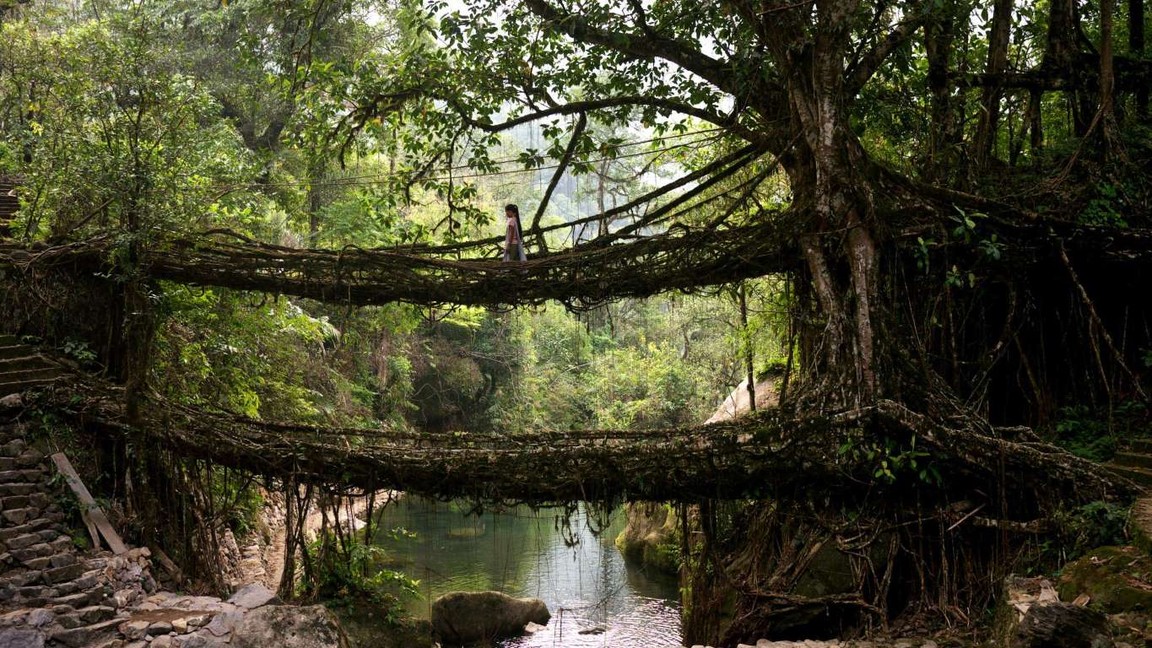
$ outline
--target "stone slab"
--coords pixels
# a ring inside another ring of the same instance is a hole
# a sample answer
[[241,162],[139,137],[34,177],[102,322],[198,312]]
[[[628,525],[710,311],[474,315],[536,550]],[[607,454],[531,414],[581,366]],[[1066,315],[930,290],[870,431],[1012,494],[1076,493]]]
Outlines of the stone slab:
[[8,628],[0,631],[0,648],[44,648],[44,636],[39,632],[29,628]]
[[67,566],[49,569],[43,572],[45,581],[51,584],[71,580],[79,577],[84,574],[85,570],[84,565],[80,564],[74,564]]
[[43,454],[34,448],[26,450],[15,458],[17,463],[20,467],[29,468],[36,466],[42,462],[45,458]]
[[218,638],[228,636],[238,624],[243,621],[244,616],[242,612],[234,611],[218,613],[203,629],[213,636]]
[[25,533],[24,535],[20,535],[7,540],[7,547],[9,551],[22,549],[40,543],[42,540],[38,533]]
[[38,608],[31,611],[24,622],[31,627],[38,628],[50,625],[55,620],[56,616],[52,611],[42,608]]
[[117,627],[122,621],[116,619],[92,625],[71,629],[59,630],[50,634],[50,639],[70,648],[81,648],[103,638],[109,638],[118,634]]
[[27,507],[31,502],[31,495],[12,495],[0,498],[0,506],[3,510],[16,509]]
[[55,546],[51,547],[54,551],[55,555],[49,556],[48,558],[52,567],[63,567],[77,564],[78,560],[74,554],[70,553],[55,553]]
[[[4,483],[0,482],[0,496],[5,495],[29,495],[40,490],[36,484],[20,483]],[[19,471],[10,471],[14,473]]]
[[282,603],[276,594],[263,585],[258,583],[253,583],[244,586],[235,592],[227,601],[229,603],[241,608],[249,609],[253,609],[267,605],[276,605]]
[[37,518],[40,514],[40,510],[32,507],[27,507],[16,509],[9,509],[5,508],[0,514],[5,520],[14,525],[21,525],[29,521]]

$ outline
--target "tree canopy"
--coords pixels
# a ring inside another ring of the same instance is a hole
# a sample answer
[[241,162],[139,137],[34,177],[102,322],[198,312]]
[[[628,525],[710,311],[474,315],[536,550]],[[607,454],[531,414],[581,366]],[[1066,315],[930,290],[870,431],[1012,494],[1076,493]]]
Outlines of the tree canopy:
[[[924,589],[958,549],[945,512],[956,501],[979,501],[1013,529],[1060,509],[1061,496],[1015,473],[1031,458],[1062,459],[1017,425],[1044,427],[1075,403],[1103,412],[1113,428],[1120,412],[1145,408],[1152,354],[1152,305],[1147,300],[1152,244],[1148,87],[1151,76],[1143,2],[889,1],[488,0],[333,3],[322,0],[238,0],[205,7],[176,2],[60,5],[46,0],[0,6],[0,171],[20,178],[20,207],[2,256],[40,298],[61,274],[111,294],[105,338],[118,340],[113,372],[127,384],[127,421],[146,421],[132,406],[148,389],[149,373],[232,353],[227,340],[210,343],[188,330],[245,312],[239,297],[196,296],[163,282],[315,298],[330,305],[272,309],[230,338],[306,339],[313,345],[338,344],[325,319],[341,304],[415,304],[429,308],[423,345],[452,348],[431,312],[447,303],[496,306],[560,301],[594,319],[602,302],[765,277],[787,309],[773,335],[782,350],[777,422],[827,421],[823,466],[847,460],[874,466],[871,484],[882,490],[900,473],[915,487],[860,493],[857,472],[830,470],[840,504],[792,482],[772,493],[784,530],[820,523],[824,540],[849,529],[874,539],[893,521],[923,534],[888,552],[914,554]],[[461,400],[491,406],[497,382],[519,366],[493,338],[499,313],[469,314],[462,321],[486,321],[490,356],[444,366],[487,382]],[[256,371],[287,356],[263,347],[258,362],[220,361],[237,377],[227,406],[258,414],[261,391],[242,378],[255,370],[268,385],[296,385],[292,370]],[[392,352],[396,336],[367,333],[372,325],[412,332],[417,316],[397,309],[365,324],[355,348],[380,355],[376,374],[432,360]],[[531,255],[522,265],[498,263],[498,213],[505,202],[519,202]],[[350,419],[375,414],[435,382],[424,373],[345,410]],[[861,609],[872,615],[887,604],[887,581],[871,572],[861,582]],[[309,392],[284,389],[282,398],[264,397],[276,412],[308,412]],[[1072,477],[1104,494],[1113,478],[1085,469]],[[990,458],[1010,429],[1021,439],[993,471]],[[595,422],[646,420],[625,408],[604,407]],[[971,575],[962,590],[972,603],[989,590]],[[152,363],[157,340],[185,346]],[[188,380],[207,394],[221,381]],[[671,373],[660,394],[680,394]],[[943,476],[923,469],[926,461],[948,468]],[[559,407],[567,421],[590,418]]]

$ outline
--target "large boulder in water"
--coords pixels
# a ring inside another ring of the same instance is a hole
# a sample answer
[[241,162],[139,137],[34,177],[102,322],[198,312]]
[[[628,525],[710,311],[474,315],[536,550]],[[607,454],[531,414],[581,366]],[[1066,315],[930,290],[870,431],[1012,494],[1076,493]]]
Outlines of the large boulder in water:
[[432,604],[431,621],[434,633],[445,646],[460,646],[521,635],[529,622],[546,625],[551,615],[544,602],[535,598],[518,599],[499,592],[488,591],[484,592],[455,592],[443,595]]
[[336,618],[323,605],[303,606],[289,606],[269,605],[247,612],[241,622],[234,628],[230,645],[237,648],[348,648],[348,641]]

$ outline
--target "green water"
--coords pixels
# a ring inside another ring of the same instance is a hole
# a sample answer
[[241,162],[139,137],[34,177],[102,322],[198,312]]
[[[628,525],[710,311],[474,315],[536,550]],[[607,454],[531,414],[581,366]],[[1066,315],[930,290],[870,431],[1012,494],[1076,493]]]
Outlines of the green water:
[[635,648],[669,648],[681,646],[680,610],[675,579],[654,577],[625,564],[612,542],[623,526],[623,515],[618,511],[601,531],[582,509],[570,518],[566,531],[558,521],[560,509],[533,511],[526,506],[469,516],[461,506],[407,497],[386,507],[380,520],[382,529],[404,528],[412,537],[399,536],[380,540],[400,569],[420,582],[421,600],[408,602],[409,613],[427,619],[432,601],[446,592],[496,590],[515,596],[531,596],[543,599],[552,613],[552,621],[539,633],[504,642],[505,648],[537,648],[545,646]]

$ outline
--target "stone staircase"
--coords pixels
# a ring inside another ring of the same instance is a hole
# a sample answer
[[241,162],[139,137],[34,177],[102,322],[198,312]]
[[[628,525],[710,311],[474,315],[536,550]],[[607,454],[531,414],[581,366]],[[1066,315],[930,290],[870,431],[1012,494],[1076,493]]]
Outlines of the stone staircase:
[[62,374],[60,367],[40,355],[34,347],[22,343],[13,335],[0,335],[0,398],[13,394],[20,393],[28,389],[49,384]]
[[28,446],[22,438],[21,424],[9,422],[0,427],[0,591],[0,637],[9,641],[1,645],[44,646],[44,634],[55,645],[76,647],[88,645],[103,637],[112,638],[123,619],[116,619],[116,609],[106,603],[112,593],[104,576],[106,557],[83,559],[63,524],[65,516],[55,498],[51,472],[42,453]]
[[1152,439],[1136,439],[1131,441],[1126,449],[1116,454],[1112,461],[1104,464],[1106,468],[1119,475],[1125,477],[1146,488],[1152,489]]
[[0,648],[225,648],[234,647],[313,646],[317,648],[348,648],[334,616],[321,605],[300,607],[283,605],[273,592],[259,583],[240,587],[228,600],[158,591],[151,573],[151,551],[145,547],[131,548],[120,554],[80,549],[64,524],[67,518],[62,507],[64,491],[51,460],[31,443],[36,422],[23,420],[21,407],[0,404]]
[[16,185],[13,179],[8,177],[0,176],[0,238],[6,238],[11,236],[11,222],[15,213],[19,208],[19,201],[14,192]]

